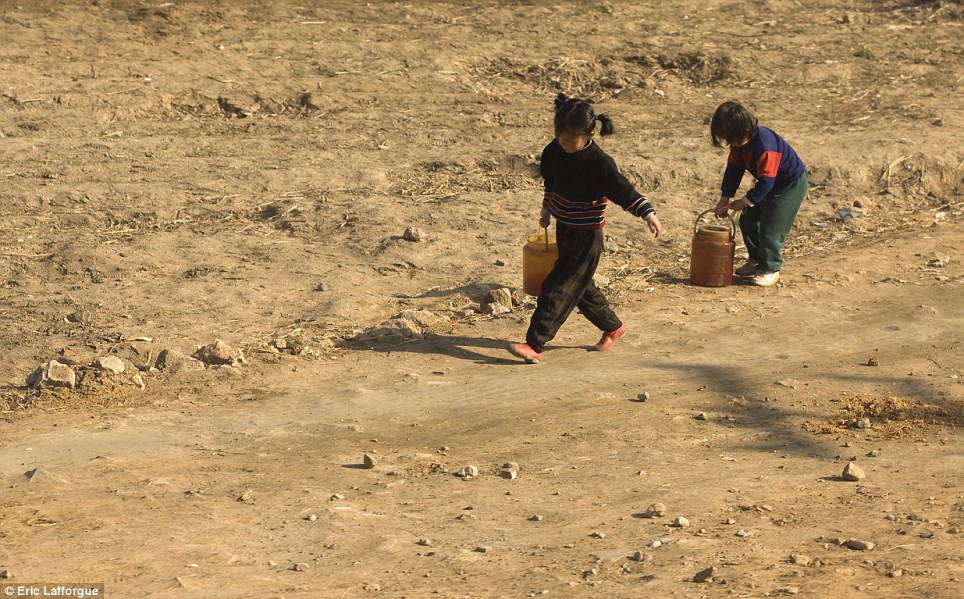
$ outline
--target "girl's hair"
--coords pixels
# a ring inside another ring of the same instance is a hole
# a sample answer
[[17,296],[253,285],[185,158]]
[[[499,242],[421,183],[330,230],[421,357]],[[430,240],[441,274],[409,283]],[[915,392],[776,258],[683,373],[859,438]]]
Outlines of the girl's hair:
[[727,101],[719,106],[712,117],[710,131],[713,145],[722,148],[724,143],[729,144],[738,143],[751,138],[758,123],[757,118],[738,102],[734,101]]
[[588,136],[593,133],[597,120],[601,125],[600,134],[606,136],[614,133],[614,128],[611,118],[606,114],[596,115],[590,103],[585,100],[567,97],[564,93],[559,93],[555,99],[555,109],[554,126],[556,135],[565,132]]

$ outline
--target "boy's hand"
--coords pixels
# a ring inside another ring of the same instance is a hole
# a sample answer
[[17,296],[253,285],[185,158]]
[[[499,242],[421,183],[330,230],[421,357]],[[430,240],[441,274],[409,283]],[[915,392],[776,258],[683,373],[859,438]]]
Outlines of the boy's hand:
[[540,212],[539,225],[542,228],[548,228],[550,221],[550,216],[551,216],[550,212],[547,208],[543,207]]
[[721,218],[726,216],[730,206],[731,197],[721,196],[719,201],[715,208],[715,212],[716,216]]
[[655,213],[651,213],[645,217],[645,219],[651,231],[654,235],[654,237],[658,238],[662,232],[662,225],[659,219]]

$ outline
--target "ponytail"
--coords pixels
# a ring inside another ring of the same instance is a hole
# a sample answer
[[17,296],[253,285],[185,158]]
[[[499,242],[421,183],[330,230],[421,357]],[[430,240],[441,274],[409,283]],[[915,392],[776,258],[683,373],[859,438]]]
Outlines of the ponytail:
[[594,132],[596,121],[600,121],[600,135],[605,136],[612,135],[615,131],[612,119],[605,113],[596,115],[589,101],[575,98],[570,98],[561,92],[554,98],[554,107],[555,111],[554,124],[556,136],[565,131],[588,136]]

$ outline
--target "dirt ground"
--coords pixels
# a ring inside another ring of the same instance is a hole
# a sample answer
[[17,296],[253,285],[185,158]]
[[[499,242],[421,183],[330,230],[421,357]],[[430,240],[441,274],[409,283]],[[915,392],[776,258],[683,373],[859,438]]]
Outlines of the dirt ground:
[[[963,3],[949,0],[586,2],[56,2],[0,2],[0,483],[0,587],[16,590],[32,583],[99,583],[108,597],[842,597],[960,597],[964,592],[964,426],[962,261],[964,196]],[[600,143],[655,206],[667,232],[655,241],[642,222],[611,206],[599,281],[629,331],[610,352],[588,352],[599,335],[578,313],[567,322],[540,365],[525,365],[505,351],[506,341],[522,339],[534,304],[530,298],[497,317],[481,309],[488,290],[521,287],[523,240],[536,229],[541,196],[537,157],[551,136],[551,100],[558,91],[593,99],[618,130]],[[792,143],[807,164],[812,187],[787,244],[783,278],[776,287],[697,287],[687,281],[696,215],[715,204],[725,156],[709,143],[708,118],[725,99],[738,99]],[[158,367],[161,353],[189,355],[219,339],[238,360],[197,370]],[[75,388],[26,385],[30,374],[52,359],[73,366]],[[110,355],[126,360],[127,371],[114,376],[96,365]],[[860,481],[841,476],[851,461],[866,473]]]

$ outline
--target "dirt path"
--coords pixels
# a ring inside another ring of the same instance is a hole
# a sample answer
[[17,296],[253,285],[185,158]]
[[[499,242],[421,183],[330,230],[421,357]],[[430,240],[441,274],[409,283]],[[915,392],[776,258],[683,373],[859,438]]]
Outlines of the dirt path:
[[[0,571],[4,584],[98,582],[110,597],[688,597],[759,596],[951,598],[962,594],[962,391],[961,222],[964,205],[961,3],[957,1],[814,2],[532,3],[142,3],[118,0],[75,4],[42,1],[4,7],[0,35],[0,331]],[[520,285],[522,242],[535,225],[541,193],[537,155],[551,135],[551,99],[559,91],[592,98],[616,122],[617,134],[602,145],[656,206],[667,233],[654,242],[642,224],[613,208],[599,281],[630,331],[610,353],[587,352],[599,333],[577,316],[567,323],[539,366],[520,364],[503,347],[524,334],[532,303],[495,318],[480,309],[486,291]],[[693,218],[715,202],[724,156],[709,145],[706,120],[720,100],[740,98],[795,146],[806,162],[812,186],[788,241],[786,267],[778,287],[704,289],[687,284]],[[164,348],[188,354],[217,339],[245,353],[246,365],[177,373],[154,369]],[[40,365],[54,359],[71,363],[81,377],[73,390],[28,387],[24,380]],[[111,355],[137,368],[114,378],[93,365]],[[397,318],[408,309],[431,321],[415,332]],[[840,478],[850,461],[865,471],[859,482]],[[657,502],[666,513],[643,516]]]

